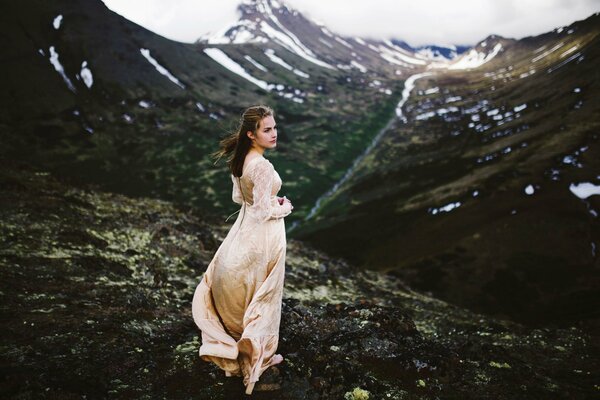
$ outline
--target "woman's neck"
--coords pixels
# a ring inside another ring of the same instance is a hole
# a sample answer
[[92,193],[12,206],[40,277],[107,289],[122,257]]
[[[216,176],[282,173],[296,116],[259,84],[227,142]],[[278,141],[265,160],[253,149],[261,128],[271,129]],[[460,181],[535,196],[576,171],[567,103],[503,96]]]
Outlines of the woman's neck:
[[266,149],[262,148],[252,147],[248,152],[248,153],[253,152],[258,153],[256,154],[263,155],[265,150]]

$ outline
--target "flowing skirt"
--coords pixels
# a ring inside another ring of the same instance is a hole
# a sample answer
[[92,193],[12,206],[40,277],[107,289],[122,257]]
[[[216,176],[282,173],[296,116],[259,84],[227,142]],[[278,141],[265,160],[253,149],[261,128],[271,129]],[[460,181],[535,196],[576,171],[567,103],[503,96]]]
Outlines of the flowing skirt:
[[243,376],[244,386],[257,381],[263,372],[273,365],[272,358],[278,346],[284,280],[285,274],[286,240],[285,226],[283,218],[257,223],[246,214],[246,207],[242,206],[237,218],[209,265],[195,291],[192,303],[192,312],[194,321],[202,333],[202,344],[199,350],[200,359],[212,362],[225,371],[227,376]]

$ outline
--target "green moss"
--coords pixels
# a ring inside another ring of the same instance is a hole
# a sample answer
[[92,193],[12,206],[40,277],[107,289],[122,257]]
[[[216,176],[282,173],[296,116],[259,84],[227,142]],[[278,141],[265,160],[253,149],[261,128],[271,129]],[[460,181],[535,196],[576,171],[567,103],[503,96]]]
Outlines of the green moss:
[[368,400],[370,395],[370,393],[366,390],[359,388],[361,387],[357,387],[351,392],[346,392],[344,396],[344,400]]
[[495,361],[491,361],[490,360],[489,365],[498,368],[511,368],[509,364],[505,362],[503,363],[499,363]]

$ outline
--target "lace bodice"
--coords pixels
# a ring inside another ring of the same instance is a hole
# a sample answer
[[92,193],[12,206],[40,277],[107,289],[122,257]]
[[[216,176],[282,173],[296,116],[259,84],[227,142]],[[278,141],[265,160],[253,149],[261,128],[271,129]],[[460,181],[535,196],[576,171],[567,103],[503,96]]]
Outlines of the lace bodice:
[[246,169],[243,173],[242,177],[236,177],[232,174],[230,175],[233,183],[232,199],[236,204],[244,205],[244,199],[245,205],[249,215],[253,217],[257,222],[264,222],[272,219],[283,218],[291,213],[291,204],[285,201],[283,205],[280,205],[277,199],[277,195],[282,185],[282,181],[279,175],[270,161],[263,157],[259,156],[252,160],[246,165]]

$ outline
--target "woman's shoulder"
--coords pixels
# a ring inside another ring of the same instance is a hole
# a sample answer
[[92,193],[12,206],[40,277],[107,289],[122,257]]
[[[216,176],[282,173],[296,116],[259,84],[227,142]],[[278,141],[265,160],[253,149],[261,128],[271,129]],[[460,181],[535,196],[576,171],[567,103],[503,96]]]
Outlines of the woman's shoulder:
[[254,162],[254,169],[253,167],[251,171],[256,171],[263,172],[269,170],[274,169],[274,167],[272,163],[268,159],[263,156],[257,156],[256,159],[251,160],[250,162]]
[[261,155],[259,155],[254,157],[248,161],[243,172],[242,177],[246,177],[252,179],[259,174],[261,175],[270,170],[274,168],[272,164],[268,159]]

